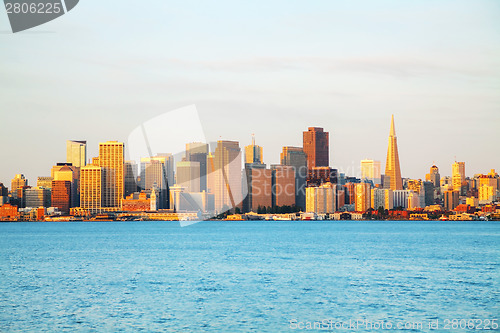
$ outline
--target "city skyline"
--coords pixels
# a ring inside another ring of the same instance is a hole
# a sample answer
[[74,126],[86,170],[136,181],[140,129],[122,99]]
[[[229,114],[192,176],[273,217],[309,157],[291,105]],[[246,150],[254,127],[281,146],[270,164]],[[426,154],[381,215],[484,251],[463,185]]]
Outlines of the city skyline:
[[186,332],[401,331],[499,330],[500,219],[500,0],[356,0],[153,1],[5,0],[0,12],[0,207],[1,332],[116,331]]
[[[68,148],[71,143],[84,143],[85,148],[82,153],[87,155],[87,159],[86,164],[93,164],[93,159],[97,162],[97,157],[99,154],[99,147],[103,142],[96,143],[96,147],[89,146],[88,139],[84,141],[80,140],[69,139],[65,141]],[[16,175],[20,174],[24,175],[27,179],[33,182],[28,185],[32,186],[35,178],[48,176],[48,171],[43,172],[41,171],[35,175],[20,171],[10,175],[1,175],[0,179],[0,183],[9,184],[12,178]],[[359,161],[353,161],[351,166],[344,170],[340,168],[338,169],[340,173],[343,173],[347,176],[362,178],[362,174],[363,172],[361,164],[366,160],[364,158]],[[439,165],[433,161],[431,165],[424,166],[424,170],[428,170],[433,165],[437,165],[441,171],[441,176],[453,176],[454,173],[452,169],[457,160],[455,159],[449,166],[445,165]],[[262,162],[269,167],[271,164],[281,164],[281,158],[279,153],[276,163],[269,162],[269,157],[266,158],[266,146],[257,146],[262,156]],[[488,166],[483,170],[479,170],[479,172],[470,173],[466,173],[464,177],[471,177],[475,174],[487,173],[490,169],[500,169],[494,166]],[[427,171],[424,172],[416,177],[406,176],[404,171],[401,171],[401,178],[418,179],[425,180]],[[250,145],[234,140],[221,140],[224,141],[232,141],[237,142],[241,145],[241,148],[250,147],[255,144],[255,137],[252,133]],[[394,116],[392,116],[391,121],[389,141],[389,147],[391,147],[391,141],[395,134],[394,125]],[[68,150],[64,159],[60,161],[52,161],[51,167],[57,163],[70,162],[69,150]],[[95,155],[89,153],[89,149],[96,148],[97,146],[97,154]],[[242,166],[244,166],[246,160],[246,156],[245,152],[242,156]],[[123,148],[125,152],[125,157],[124,161],[127,161],[126,144],[123,144]],[[186,150],[190,144],[200,144],[196,142],[186,142]],[[384,160],[389,158],[389,154],[386,150],[386,158],[377,158],[378,160]],[[379,172],[385,169],[386,162],[381,165]],[[215,149],[210,150],[208,144],[201,143],[207,146],[209,152],[214,153]],[[468,164],[467,171],[470,172],[469,161],[464,162]],[[450,171],[449,173],[444,172],[441,170],[445,170],[449,167]],[[280,149],[284,147],[291,147],[285,144],[280,146]],[[309,131],[313,128],[317,129],[321,127],[309,127]],[[114,142],[117,140],[105,140],[108,142]],[[328,137],[329,131],[324,129]],[[145,155],[141,160],[148,159]],[[330,141],[330,151],[333,149]],[[131,162],[140,163],[142,161],[133,161]],[[332,164],[331,167],[335,168],[336,164]],[[305,129],[302,133],[309,133]],[[397,163],[404,165],[404,161]],[[303,147],[303,145],[296,145],[299,147]],[[170,154],[170,152],[166,152],[166,154]],[[276,159],[272,158],[273,162]]]
[[[53,161],[64,161],[64,140],[87,140],[89,156],[97,156],[97,143],[109,140],[125,141],[131,130],[148,119],[183,106],[195,104],[199,110],[207,141],[216,142],[221,134],[227,140],[239,141],[244,146],[250,144],[250,135],[255,133],[258,144],[263,147],[266,164],[277,164],[282,145],[302,146],[301,132],[308,126],[319,126],[330,132],[330,165],[340,170],[357,168],[361,159],[385,160],[389,116],[394,113],[397,119],[401,167],[404,177],[421,178],[432,164],[438,165],[443,174],[451,174],[451,165],[455,160],[466,161],[468,175],[484,172],[490,168],[500,169],[500,156],[494,153],[499,137],[500,24],[498,3],[489,1],[401,2],[344,2],[322,1],[311,3],[285,1],[242,3],[222,1],[199,4],[195,7],[183,2],[151,2],[150,17],[145,23],[134,8],[119,1],[83,3],[62,18],[25,32],[0,34],[0,59],[2,66],[0,153],[0,181],[5,182],[20,171],[31,179],[52,166]],[[0,23],[0,31],[10,30],[6,16]],[[124,33],[129,43],[122,43]]]

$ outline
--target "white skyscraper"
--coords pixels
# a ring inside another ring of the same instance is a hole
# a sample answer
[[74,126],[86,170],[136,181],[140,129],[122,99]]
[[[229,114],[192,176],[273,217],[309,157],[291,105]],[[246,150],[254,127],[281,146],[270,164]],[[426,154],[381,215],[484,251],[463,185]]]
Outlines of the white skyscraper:
[[72,163],[72,166],[78,167],[82,167],[86,165],[86,141],[81,141],[67,140],[66,147],[67,163]]

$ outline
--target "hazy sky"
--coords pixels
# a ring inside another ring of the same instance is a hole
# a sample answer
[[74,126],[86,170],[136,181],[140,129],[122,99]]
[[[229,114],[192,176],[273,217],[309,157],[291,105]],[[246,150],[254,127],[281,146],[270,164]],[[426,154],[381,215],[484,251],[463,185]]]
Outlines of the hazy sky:
[[500,169],[500,1],[372,1],[234,1],[170,1],[80,0],[79,5],[63,17],[28,31],[12,35],[5,10],[0,8],[0,180],[10,187],[10,181],[17,172],[25,174],[33,186],[37,176],[49,176],[52,164],[65,161],[65,143],[67,139],[88,140],[88,157],[97,156],[98,142],[109,140],[125,141],[134,128],[151,118],[180,107],[196,104],[208,140],[239,140],[242,147],[251,143],[251,134],[255,132],[257,144],[263,146],[265,163],[277,163],[283,145],[302,146],[302,132],[310,126],[320,126],[330,133],[330,164],[355,176],[362,158],[380,159],[384,169],[391,113],[395,115],[402,173],[404,177],[423,178],[434,161],[443,175],[450,175],[453,160],[466,161],[466,174],[485,173],[492,168]]

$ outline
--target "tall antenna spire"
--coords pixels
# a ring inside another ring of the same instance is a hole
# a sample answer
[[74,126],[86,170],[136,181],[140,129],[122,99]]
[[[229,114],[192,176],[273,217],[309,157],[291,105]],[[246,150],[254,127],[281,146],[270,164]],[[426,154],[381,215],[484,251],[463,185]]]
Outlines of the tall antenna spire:
[[256,134],[252,133],[252,145],[255,145],[255,135]]

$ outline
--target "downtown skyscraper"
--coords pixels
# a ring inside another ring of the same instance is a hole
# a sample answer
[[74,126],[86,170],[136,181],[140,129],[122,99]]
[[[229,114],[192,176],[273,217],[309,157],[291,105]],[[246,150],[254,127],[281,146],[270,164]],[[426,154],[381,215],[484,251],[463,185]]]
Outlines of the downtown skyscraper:
[[96,160],[98,161],[98,166],[102,168],[104,173],[104,177],[102,183],[103,188],[102,191],[102,207],[113,207],[117,208],[121,207],[124,191],[124,172],[123,168],[124,164],[124,144],[116,141],[108,141],[103,143],[99,143],[99,156]]
[[308,130],[303,132],[303,149],[307,157],[307,165],[309,169],[313,169],[315,167],[329,167],[329,132],[324,132],[323,128],[317,127],[309,127]]
[[292,166],[295,172],[295,201],[296,205],[304,210],[306,209],[306,179],[308,174],[307,161],[307,156],[304,151],[302,147],[296,147],[286,146],[282,148],[282,152],[280,156],[281,165]]
[[397,141],[394,122],[394,117],[392,114],[387,155],[385,174],[384,183],[384,187],[388,189],[395,190],[403,190],[398,150]]
[[81,168],[80,177],[80,207],[91,212],[97,212],[101,209],[102,205],[103,184],[104,174],[103,169],[97,165],[89,164]]
[[80,168],[86,165],[87,152],[86,149],[86,141],[67,140],[66,145],[66,162],[72,164],[72,166]]
[[259,164],[263,164],[263,149],[262,147],[255,144],[255,137],[256,136],[252,135],[252,144],[245,147],[245,163],[248,164],[256,163]]
[[200,186],[200,191],[207,191],[207,158],[209,151],[209,145],[205,143],[198,142],[186,143],[186,155],[185,157],[186,161],[194,162],[198,162],[200,166],[199,179]]
[[242,202],[242,183],[241,150],[237,141],[229,141],[219,140],[213,156],[209,155],[207,158],[208,177],[207,182],[209,185],[209,192],[215,194],[215,211],[222,212],[237,206]]

